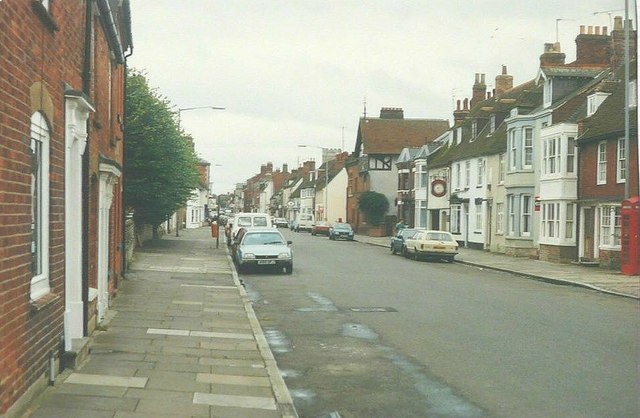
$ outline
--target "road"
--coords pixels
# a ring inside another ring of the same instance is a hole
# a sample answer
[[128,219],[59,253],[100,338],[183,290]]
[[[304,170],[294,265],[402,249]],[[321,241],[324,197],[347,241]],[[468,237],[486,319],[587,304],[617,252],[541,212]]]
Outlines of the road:
[[368,417],[462,417],[640,417],[637,395],[640,384],[638,369],[640,328],[637,301],[578,288],[558,286],[454,263],[407,260],[382,248],[355,242],[335,241],[280,229],[293,243],[295,259],[293,276],[258,272],[241,275],[254,304],[254,308],[302,418]]

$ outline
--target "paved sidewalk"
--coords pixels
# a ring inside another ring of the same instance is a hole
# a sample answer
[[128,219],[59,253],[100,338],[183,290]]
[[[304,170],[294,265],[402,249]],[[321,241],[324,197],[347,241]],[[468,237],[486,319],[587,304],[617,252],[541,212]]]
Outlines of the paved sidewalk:
[[208,228],[180,231],[181,237],[166,236],[136,252],[132,268],[115,299],[106,325],[91,337],[89,359],[76,371],[66,371],[31,406],[25,417],[40,418],[107,417],[116,418],[163,417],[206,417],[253,418],[297,417],[289,392],[281,376],[249,300],[227,255],[224,240],[217,250]]
[[[552,283],[579,286],[611,294],[640,299],[640,276],[627,276],[617,272],[597,267],[591,267],[569,264],[558,264],[519,257],[513,257],[485,251],[461,248],[455,261],[478,267],[509,272],[534,279]],[[356,234],[355,240],[389,248],[391,237],[370,237]]]

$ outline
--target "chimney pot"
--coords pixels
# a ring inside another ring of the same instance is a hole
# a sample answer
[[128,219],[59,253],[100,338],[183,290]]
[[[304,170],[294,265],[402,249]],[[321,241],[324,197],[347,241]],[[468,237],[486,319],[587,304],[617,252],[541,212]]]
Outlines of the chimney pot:
[[593,34],[593,26],[589,25],[587,28],[587,34]]
[[502,75],[507,75],[507,67],[506,65],[502,65]]
[[580,25],[580,34],[585,34],[585,25]]
[[608,28],[607,26],[603,26],[602,29],[602,34],[605,36],[609,35],[608,34]]
[[461,110],[461,101],[459,98],[457,101],[457,109],[455,110]]

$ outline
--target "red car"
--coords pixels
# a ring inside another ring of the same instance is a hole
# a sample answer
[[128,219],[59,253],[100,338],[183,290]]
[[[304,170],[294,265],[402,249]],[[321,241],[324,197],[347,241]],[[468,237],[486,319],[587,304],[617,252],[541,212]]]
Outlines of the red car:
[[316,235],[323,235],[327,236],[329,235],[330,225],[326,222],[316,222],[312,227],[311,234],[315,236]]

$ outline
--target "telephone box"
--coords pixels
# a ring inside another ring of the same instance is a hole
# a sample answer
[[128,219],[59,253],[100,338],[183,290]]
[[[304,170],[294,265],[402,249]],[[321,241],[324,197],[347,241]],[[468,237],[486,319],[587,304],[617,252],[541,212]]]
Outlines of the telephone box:
[[211,224],[211,235],[213,238],[217,238],[218,236],[218,226],[217,221],[213,221]]
[[640,275],[640,196],[636,196],[622,201],[621,216],[621,273],[627,275]]

